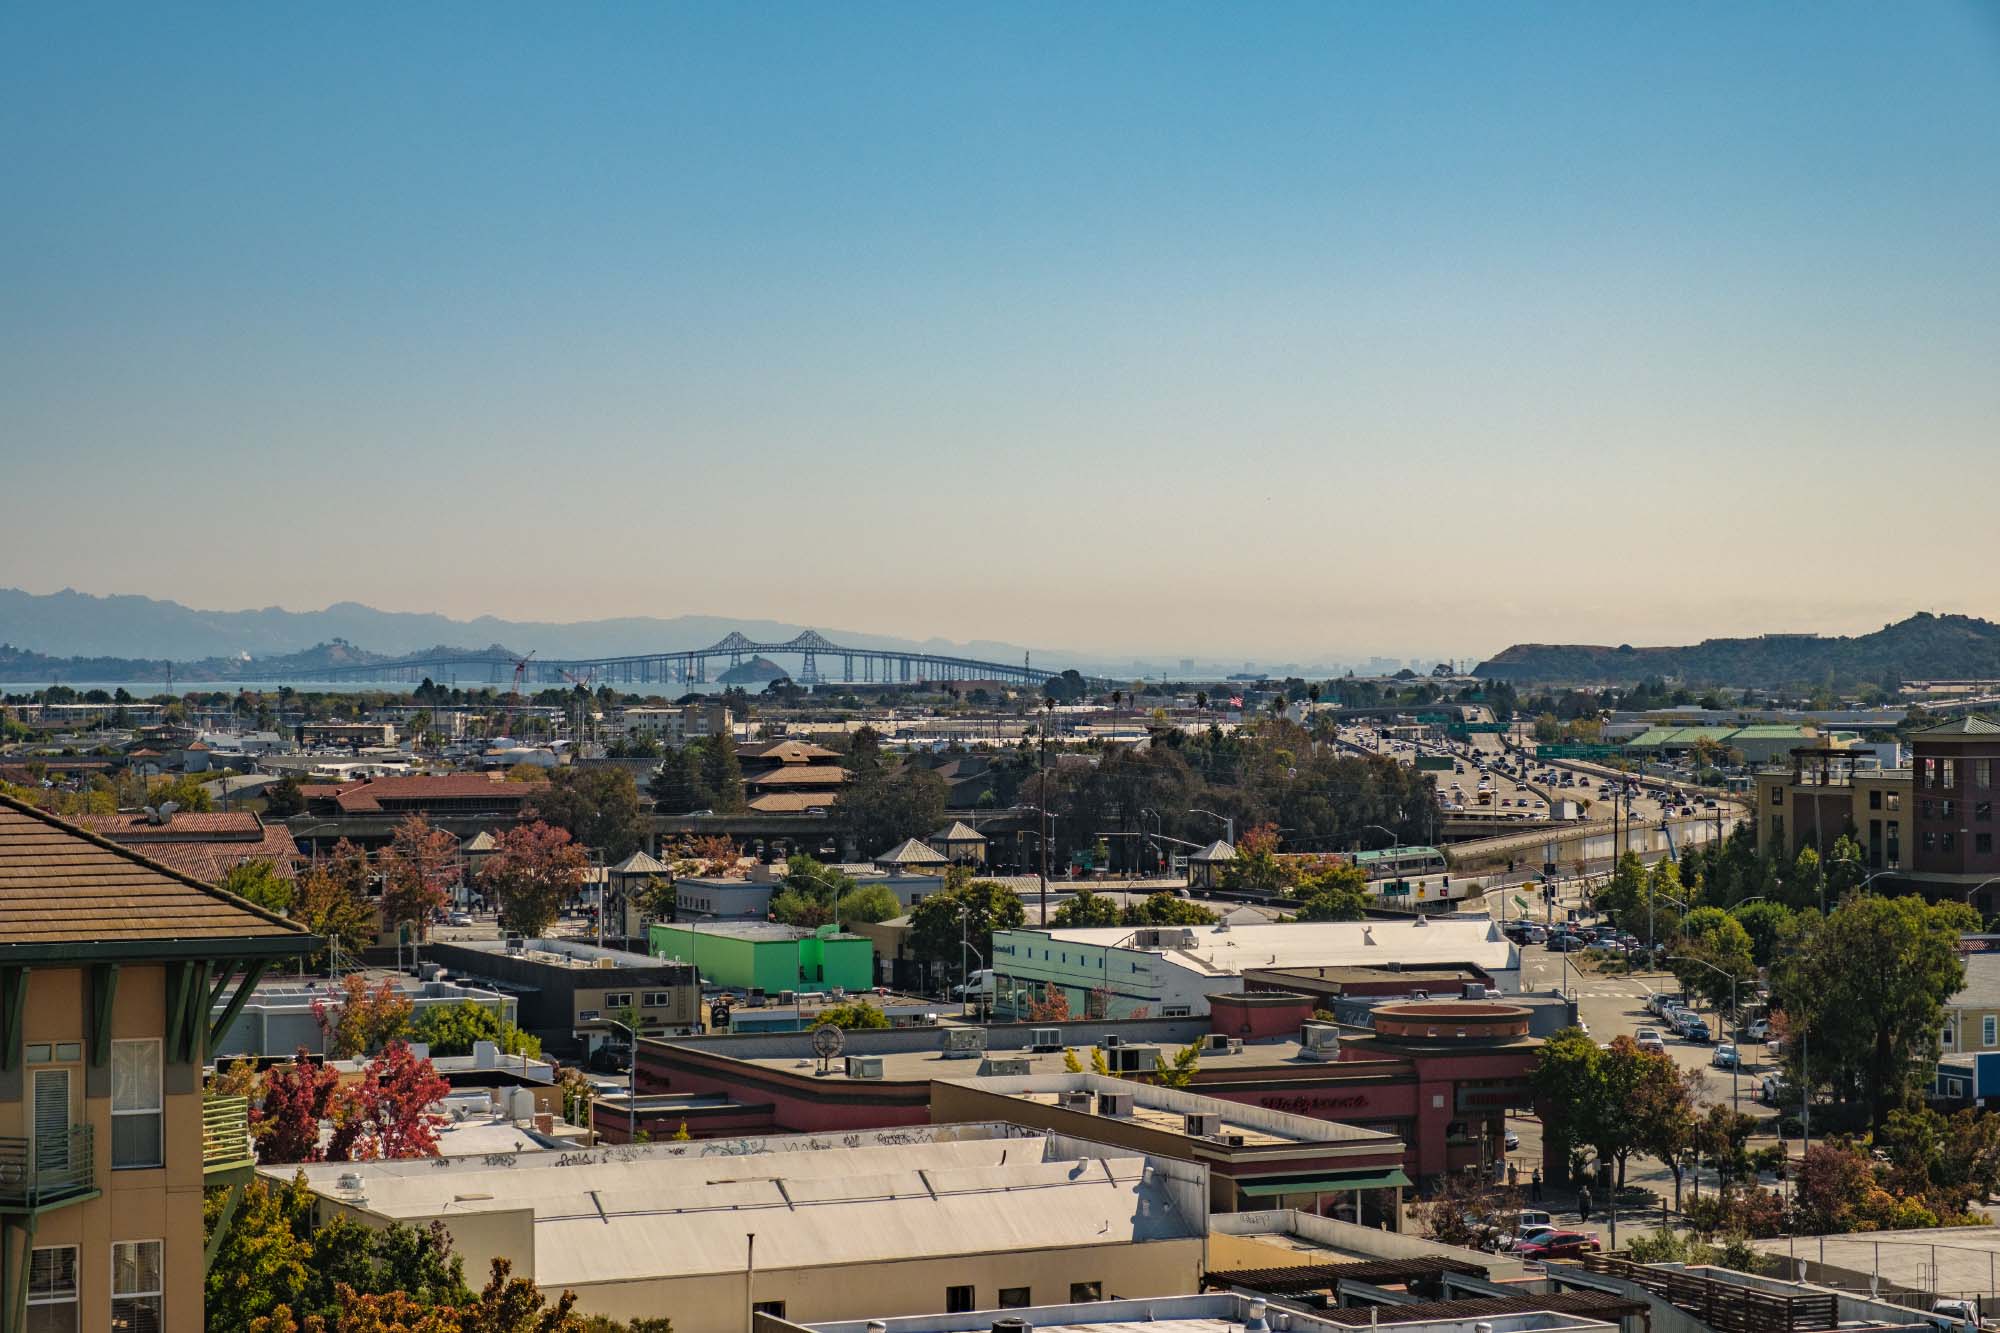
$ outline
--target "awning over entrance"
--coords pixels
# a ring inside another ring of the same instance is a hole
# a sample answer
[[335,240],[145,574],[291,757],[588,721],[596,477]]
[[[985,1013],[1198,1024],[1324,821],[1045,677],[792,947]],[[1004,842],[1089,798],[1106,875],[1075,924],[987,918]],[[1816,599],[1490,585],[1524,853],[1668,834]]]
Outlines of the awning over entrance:
[[1336,1175],[1255,1180],[1242,1184],[1242,1192],[1249,1197],[1269,1197],[1289,1194],[1342,1192],[1355,1190],[1410,1186],[1412,1182],[1399,1167],[1386,1170],[1342,1173]]

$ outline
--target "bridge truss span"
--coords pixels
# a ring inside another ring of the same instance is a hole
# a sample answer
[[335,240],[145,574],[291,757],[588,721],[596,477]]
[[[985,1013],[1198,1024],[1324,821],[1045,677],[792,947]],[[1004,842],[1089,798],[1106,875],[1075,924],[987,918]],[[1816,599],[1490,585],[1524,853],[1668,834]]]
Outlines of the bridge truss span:
[[560,686],[580,680],[612,685],[703,684],[758,657],[798,663],[791,678],[801,684],[863,683],[892,684],[986,681],[1012,685],[1039,686],[1061,671],[1034,667],[1030,662],[1005,663],[917,651],[869,648],[837,644],[810,629],[785,642],[761,642],[734,631],[706,648],[587,659],[519,658],[503,652],[431,653],[365,664],[333,666],[300,676],[301,680],[415,682],[425,679],[510,686],[518,667],[524,684]]

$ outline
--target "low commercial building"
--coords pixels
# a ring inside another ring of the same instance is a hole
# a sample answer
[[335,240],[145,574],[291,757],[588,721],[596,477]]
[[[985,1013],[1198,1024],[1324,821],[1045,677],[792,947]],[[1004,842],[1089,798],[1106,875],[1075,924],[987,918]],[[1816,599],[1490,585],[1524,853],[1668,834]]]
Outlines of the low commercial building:
[[1244,990],[1243,972],[1249,968],[1375,966],[1393,959],[1405,967],[1462,968],[1484,985],[1506,993],[1520,990],[1520,952],[1490,918],[1417,917],[1407,920],[1259,924],[1182,927],[1013,929],[994,932],[992,966],[998,981],[996,1012],[1026,1014],[1028,1004],[1045,1000],[1051,988],[1066,996],[1072,1012],[1125,1016],[1198,1017],[1207,1014],[1211,996]]
[[654,957],[684,960],[715,986],[745,991],[760,990],[773,995],[783,991],[870,990],[874,984],[873,947],[869,940],[828,925],[811,929],[765,922],[657,923],[649,928],[649,950]]
[[429,958],[460,980],[474,979],[512,997],[518,1008],[518,1024],[553,1050],[589,1049],[615,1036],[603,1020],[636,1015],[639,1034],[657,1036],[699,1031],[702,1019],[699,980],[692,966],[655,957],[565,940],[539,939],[521,942],[437,939],[426,947]]
[[1250,1106],[1149,1083],[1087,1072],[934,1079],[930,1086],[931,1118],[940,1124],[964,1120],[1007,1121],[1062,1134],[1088,1138],[1204,1165],[1209,1169],[1211,1211],[1219,1214],[1297,1208],[1394,1230],[1400,1224],[1402,1193],[1412,1183],[1403,1170],[1404,1145],[1394,1134]]
[[[232,1002],[237,1013],[227,1032],[212,1048],[212,1058],[284,1059],[294,1056],[302,1046],[310,1055],[325,1055],[327,1034],[316,1013],[316,1006],[337,1005],[345,993],[340,985],[324,976],[299,979],[274,979],[260,983],[242,1000],[216,1001],[211,1013],[218,1019]],[[492,989],[443,980],[418,980],[399,975],[388,979],[395,993],[411,1004],[413,1019],[430,1009],[470,1002],[490,1011],[500,1021],[518,1021],[515,998]]]
[[[1141,1082],[1152,1080],[1156,1055],[1170,1057],[1190,1044],[1201,1048],[1188,1091],[1204,1097],[1377,1131],[1404,1144],[1402,1171],[1419,1185],[1464,1168],[1499,1173],[1505,1160],[1505,1114],[1535,1104],[1530,1077],[1542,1043],[1529,1034],[1530,1013],[1519,1005],[1493,1001],[1439,1000],[1377,1005],[1366,1029],[1314,1022],[1311,997],[1268,995],[1223,996],[1204,1019],[969,1025],[847,1032],[838,1059],[815,1052],[808,1033],[716,1036],[639,1043],[636,1079],[641,1096],[719,1096],[740,1110],[757,1107],[772,1131],[823,1132],[929,1124],[934,1080],[1067,1074],[1066,1050],[1098,1047],[1112,1073]],[[1535,1164],[1523,1157],[1515,1163],[1524,1174]]]
[[354,749],[376,746],[393,746],[397,740],[395,724],[386,722],[306,721],[298,724],[295,731],[298,744],[305,748],[329,746]]
[[1416,1303],[1389,1306],[1316,1308],[1303,1299],[1279,1304],[1262,1295],[1222,1291],[1155,1299],[1111,1299],[1026,1307],[970,1307],[964,1311],[903,1318],[877,1318],[801,1324],[771,1317],[758,1317],[752,1333],[989,1333],[1002,1313],[1022,1319],[1021,1327],[1048,1333],[1132,1333],[1268,1333],[1275,1328],[1294,1333],[1352,1333],[1356,1328],[1393,1329],[1400,1333],[1620,1333],[1618,1302],[1603,1302],[1603,1313],[1569,1297],[1519,1301],[1529,1309],[1471,1312]]
[[842,1136],[716,1140],[395,1162],[331,1163],[268,1169],[280,1181],[303,1169],[323,1214],[345,1216],[367,1226],[444,1224],[472,1273],[497,1256],[547,1290],[573,1290],[579,1312],[621,1320],[671,1313],[677,1325],[695,1329],[737,1328],[752,1314],[813,1320],[863,1318],[1049,1299],[1172,1296],[1197,1289],[1208,1227],[1206,1169],[1186,1162],[1004,1124],[956,1124]]
[[678,748],[692,741],[732,733],[733,711],[726,705],[716,702],[696,702],[683,705],[636,705],[616,709],[603,720],[606,731],[618,739],[657,741],[669,747]]

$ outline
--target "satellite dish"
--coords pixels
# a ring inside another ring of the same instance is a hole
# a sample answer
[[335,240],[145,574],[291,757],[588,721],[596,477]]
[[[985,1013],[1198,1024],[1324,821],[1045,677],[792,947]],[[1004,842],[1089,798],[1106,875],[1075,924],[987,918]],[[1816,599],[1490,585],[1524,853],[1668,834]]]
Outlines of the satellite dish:
[[844,1049],[844,1032],[838,1027],[831,1024],[825,1024],[813,1029],[811,1040],[814,1051],[824,1060],[830,1061],[841,1054]]

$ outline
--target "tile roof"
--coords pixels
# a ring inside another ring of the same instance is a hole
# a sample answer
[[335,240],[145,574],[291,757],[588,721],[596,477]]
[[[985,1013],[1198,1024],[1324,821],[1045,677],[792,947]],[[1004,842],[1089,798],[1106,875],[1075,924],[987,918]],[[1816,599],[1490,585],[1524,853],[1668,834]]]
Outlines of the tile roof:
[[1913,733],[1912,739],[1925,739],[1958,736],[2000,736],[2000,725],[1977,716],[1967,715],[1951,721]]
[[803,764],[818,760],[839,758],[838,753],[812,743],[793,740],[774,740],[745,745],[738,748],[738,760],[762,760],[788,764]]
[[264,952],[302,952],[314,941],[300,927],[177,871],[137,851],[109,841],[24,802],[0,794],[0,954],[43,946],[88,948],[94,945],[197,943],[256,940],[266,945]]
[[874,864],[881,865],[947,864],[949,859],[919,840],[913,838],[874,858]]
[[763,792],[747,800],[747,808],[753,812],[778,814],[795,813],[830,808],[838,798],[838,793],[831,791]]
[[956,843],[983,843],[988,841],[983,834],[961,821],[955,821],[948,827],[931,835],[929,842],[951,844]]
[[241,862],[260,859],[269,861],[280,879],[295,879],[295,863],[300,854],[289,829],[281,823],[267,823],[251,812],[177,813],[167,825],[152,824],[146,815],[123,812],[115,815],[79,815],[70,818],[80,828],[125,846],[142,847],[149,858],[205,883],[214,884]]
[[343,813],[363,813],[383,810],[385,801],[399,809],[427,801],[450,800],[488,800],[497,807],[517,807],[532,795],[535,784],[507,782],[499,773],[403,777],[384,777],[336,789],[332,797]]
[[787,766],[745,776],[746,785],[753,788],[811,786],[837,786],[845,783],[850,775],[845,770],[832,766]]

